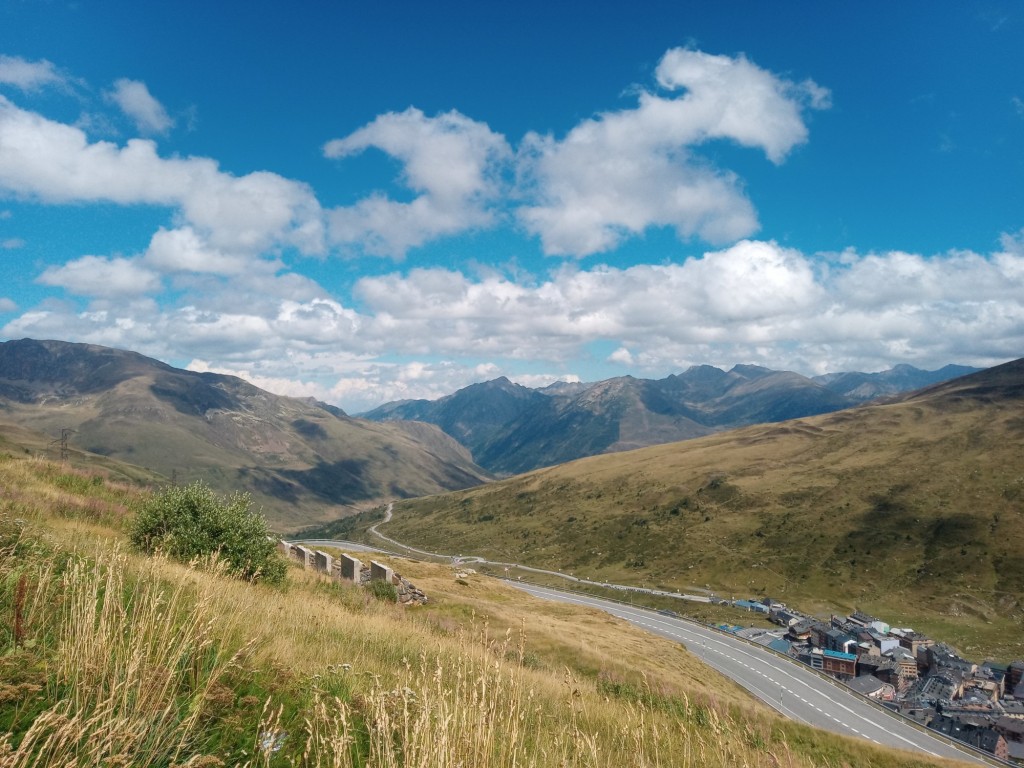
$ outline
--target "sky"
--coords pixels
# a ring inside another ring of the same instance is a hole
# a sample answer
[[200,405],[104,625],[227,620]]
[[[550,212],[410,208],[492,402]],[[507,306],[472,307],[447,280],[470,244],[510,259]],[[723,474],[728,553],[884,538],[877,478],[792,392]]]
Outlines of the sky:
[[501,375],[527,386],[629,375],[656,379],[698,365],[754,364],[812,375],[845,370],[879,371],[904,362],[930,370],[950,363],[987,366],[1024,356],[1024,4],[1016,0],[965,2],[551,2],[496,3],[399,0],[324,3],[0,0],[0,339],[57,339],[130,349],[191,370],[236,374],[274,393],[322,399],[354,414],[398,398],[434,398]]

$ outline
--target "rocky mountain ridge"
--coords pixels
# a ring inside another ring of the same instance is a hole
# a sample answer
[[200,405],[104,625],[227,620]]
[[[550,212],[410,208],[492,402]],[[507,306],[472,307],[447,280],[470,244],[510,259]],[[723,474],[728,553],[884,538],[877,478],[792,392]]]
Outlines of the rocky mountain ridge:
[[531,389],[502,378],[474,384],[434,401],[410,400],[387,403],[361,416],[380,422],[411,420],[435,424],[470,450],[476,462],[494,473],[513,474],[588,456],[693,438],[732,428],[815,415],[841,410],[880,396],[916,389],[978,370],[961,366],[947,366],[937,371],[923,371],[904,364],[882,373],[847,372],[811,378],[790,371],[778,371],[754,365],[737,365],[727,371],[704,364],[656,381],[626,376],[586,384],[560,382],[541,389]]

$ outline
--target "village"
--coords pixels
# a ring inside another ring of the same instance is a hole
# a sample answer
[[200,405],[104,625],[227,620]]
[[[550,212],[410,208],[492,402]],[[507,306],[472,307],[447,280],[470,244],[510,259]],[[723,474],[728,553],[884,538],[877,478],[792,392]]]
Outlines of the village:
[[967,743],[1001,759],[1024,765],[1024,659],[1005,664],[988,661],[977,663],[962,657],[955,648],[908,628],[896,628],[875,617],[857,611],[848,616],[832,615],[828,621],[809,616],[771,598],[731,601],[735,607],[762,614],[784,630],[722,626],[722,628],[798,660],[845,683],[850,689],[867,696],[935,731]]

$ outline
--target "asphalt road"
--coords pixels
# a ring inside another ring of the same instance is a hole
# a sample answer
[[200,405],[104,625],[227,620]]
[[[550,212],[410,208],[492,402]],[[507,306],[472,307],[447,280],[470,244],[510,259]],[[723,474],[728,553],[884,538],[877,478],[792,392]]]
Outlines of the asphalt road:
[[371,553],[394,554],[384,550],[353,542],[340,540],[312,539],[301,539],[297,540],[289,540],[289,543],[299,544],[312,547],[330,547],[342,549],[351,552]]
[[[594,607],[628,621],[648,631],[683,643],[690,652],[790,719],[847,736],[864,739],[890,747],[909,750],[935,757],[952,758],[984,765],[993,764],[926,731],[919,730],[886,711],[868,703],[847,690],[823,679],[799,662],[782,658],[765,649],[687,620],[602,599],[509,580],[509,584],[540,598]],[[349,551],[389,553],[382,550],[348,541],[326,540],[303,540],[305,545],[338,547]],[[380,538],[403,549],[437,557],[449,557],[411,548],[374,531]],[[478,557],[465,557],[460,562],[489,562]],[[558,573],[563,578],[579,583],[585,580]],[[655,592],[637,587],[636,591]],[[549,574],[540,569],[526,569]]]
[[769,705],[791,719],[847,736],[864,739],[890,747],[921,752],[934,757],[954,758],[985,765],[986,761],[926,732],[919,730],[896,717],[864,701],[850,692],[822,679],[803,664],[776,656],[767,650],[695,623],[661,614],[650,610],[621,605],[611,601],[510,581],[510,584],[538,597],[597,608],[630,622],[648,631],[683,643],[689,651],[713,668],[732,679]]

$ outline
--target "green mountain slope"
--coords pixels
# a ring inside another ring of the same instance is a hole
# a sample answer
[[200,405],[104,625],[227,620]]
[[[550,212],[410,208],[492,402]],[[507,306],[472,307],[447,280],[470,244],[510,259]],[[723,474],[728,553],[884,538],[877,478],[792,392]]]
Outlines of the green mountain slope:
[[864,608],[960,641],[969,653],[974,646],[1019,656],[1024,649],[1024,408],[1024,361],[1017,361],[926,389],[900,400],[805,419],[742,429],[689,441],[580,460],[467,491],[397,504],[394,521],[386,528],[388,535],[424,548],[446,551],[457,541],[459,551],[565,570],[593,578],[678,588],[708,585],[726,595],[770,594],[809,607]]
[[65,428],[74,429],[70,441],[75,447],[131,463],[182,482],[202,478],[218,489],[249,489],[272,523],[283,528],[339,515],[338,507],[470,486],[489,479],[462,447],[435,427],[376,423],[350,418],[338,409],[304,400],[273,395],[235,377],[179,370],[134,353],[94,346],[51,341],[21,340],[0,344],[0,420],[56,436]]

